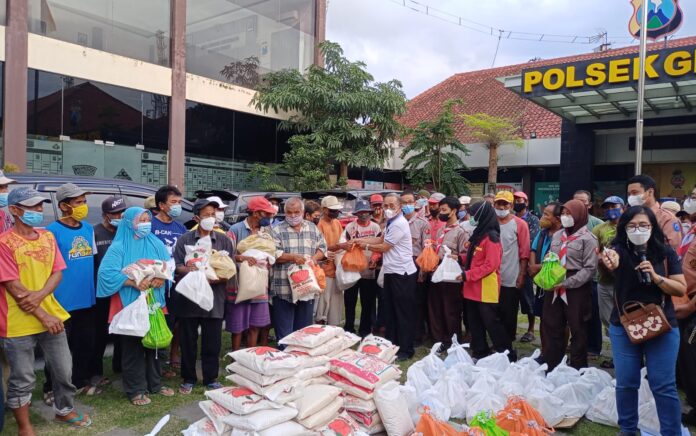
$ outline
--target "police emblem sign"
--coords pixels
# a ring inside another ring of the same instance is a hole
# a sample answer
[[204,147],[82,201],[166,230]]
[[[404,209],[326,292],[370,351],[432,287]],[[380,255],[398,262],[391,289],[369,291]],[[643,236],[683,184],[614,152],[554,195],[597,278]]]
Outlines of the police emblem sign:
[[643,3],[648,3],[648,26],[647,37],[653,40],[671,35],[679,29],[683,21],[683,13],[679,5],[678,0],[630,0],[634,10],[632,16],[629,22],[629,32],[635,38],[639,38],[641,28],[640,19],[642,12]]

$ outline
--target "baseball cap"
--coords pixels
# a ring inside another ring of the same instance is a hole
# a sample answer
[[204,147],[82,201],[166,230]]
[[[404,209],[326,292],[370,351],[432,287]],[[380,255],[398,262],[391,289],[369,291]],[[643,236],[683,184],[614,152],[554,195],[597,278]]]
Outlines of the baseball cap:
[[57,190],[56,194],[56,198],[59,203],[69,199],[75,198],[83,195],[92,194],[87,191],[72,183],[67,183],[60,186]]
[[250,199],[247,204],[247,210],[251,213],[258,211],[267,212],[265,213],[275,214],[276,212],[269,200],[264,197],[259,196],[255,196]]
[[0,185],[6,185],[14,183],[16,183],[17,182],[13,179],[9,178],[5,176],[4,171],[0,170]]
[[356,204],[353,213],[356,214],[360,212],[371,212],[372,210],[369,202],[364,200],[360,200],[356,202]]
[[154,196],[150,196],[145,199],[143,207],[148,210],[155,209],[157,208],[155,198]]
[[467,205],[471,203],[471,197],[467,196],[462,196],[458,198],[461,205]]
[[495,196],[495,198],[494,202],[503,201],[507,202],[508,203],[513,203],[514,199],[512,192],[508,191],[499,191]]
[[337,197],[333,196],[327,196],[322,199],[321,203],[321,207],[323,208],[327,208],[333,210],[338,210],[343,209],[341,205],[338,201]]
[[373,204],[383,204],[384,200],[382,195],[378,194],[372,194],[370,197],[370,203]]
[[623,206],[625,205],[624,201],[621,197],[617,196],[611,196],[606,198],[602,204],[602,208],[609,204],[619,204]]
[[427,190],[423,189],[417,192],[418,196],[428,198],[430,197],[430,192]]
[[670,211],[675,214],[681,210],[681,206],[677,202],[673,201],[666,201],[662,203],[661,208]]
[[207,197],[207,200],[216,202],[219,206],[219,208],[227,208],[228,206],[229,205],[225,204],[219,196],[210,196],[212,197]]
[[215,201],[211,201],[210,199],[199,199],[197,200],[196,200],[193,206],[193,211],[194,215],[198,215],[202,209],[209,205],[213,205],[216,209],[220,207],[219,203]]
[[44,197],[37,191],[33,189],[28,187],[23,188],[18,188],[11,191],[8,196],[8,205],[19,205],[24,206],[31,207],[35,206],[40,203],[52,203],[48,198]]
[[528,200],[528,198],[527,194],[522,191],[516,191],[515,193],[514,191],[513,197],[522,198],[525,200]]
[[431,195],[428,201],[430,203],[438,203],[443,199],[445,198],[445,195],[437,192],[432,194]]
[[127,207],[125,199],[119,197],[113,196],[108,197],[102,202],[101,207],[103,213],[110,214],[118,213],[124,211]]

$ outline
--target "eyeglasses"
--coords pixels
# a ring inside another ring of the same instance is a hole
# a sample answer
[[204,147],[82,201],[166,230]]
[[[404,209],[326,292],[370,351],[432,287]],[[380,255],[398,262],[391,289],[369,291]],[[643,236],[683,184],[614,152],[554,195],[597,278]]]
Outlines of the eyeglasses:
[[626,231],[629,233],[634,233],[638,231],[639,230],[643,232],[650,230],[653,227],[649,224],[637,224],[639,225],[632,224],[627,224],[626,227]]

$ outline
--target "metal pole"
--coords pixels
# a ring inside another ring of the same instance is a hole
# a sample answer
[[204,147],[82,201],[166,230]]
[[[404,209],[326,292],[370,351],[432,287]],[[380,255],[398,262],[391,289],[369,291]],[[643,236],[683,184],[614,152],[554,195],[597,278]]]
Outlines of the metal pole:
[[644,121],[645,80],[645,64],[647,48],[648,9],[650,6],[650,0],[643,0],[641,20],[640,37],[639,68],[640,74],[638,88],[637,114],[636,129],[636,146],[635,174],[641,174],[642,170],[643,133]]

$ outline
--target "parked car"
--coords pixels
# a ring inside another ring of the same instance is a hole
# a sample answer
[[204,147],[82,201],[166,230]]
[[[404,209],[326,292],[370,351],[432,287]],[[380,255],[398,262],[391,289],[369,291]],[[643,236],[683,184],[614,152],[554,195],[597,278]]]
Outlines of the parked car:
[[[44,225],[53,221],[60,215],[55,193],[60,185],[67,183],[73,183],[93,193],[86,198],[89,210],[87,222],[94,225],[102,221],[101,202],[109,196],[119,196],[125,198],[128,206],[143,206],[145,199],[154,195],[158,188],[122,179],[104,179],[89,177],[54,175],[30,174],[19,173],[7,175],[18,182],[10,186],[11,189],[28,186],[51,198],[52,204],[44,204]],[[177,220],[183,223],[189,228],[194,225],[191,201],[182,200],[182,216]]]
[[[223,201],[227,202],[228,206],[225,212],[225,221],[229,224],[234,224],[245,219],[248,215],[246,210],[248,202],[252,197],[259,196],[265,196],[269,192],[249,191],[210,190],[204,191],[196,191],[197,198],[203,198],[215,195],[220,197]],[[272,192],[273,195],[281,200],[281,206],[277,218],[283,221],[284,217],[284,213],[282,205],[284,201],[291,197],[300,196],[300,192]]]
[[306,191],[301,193],[302,198],[306,200],[314,200],[320,202],[323,197],[330,195],[336,196],[339,201],[343,204],[341,214],[338,218],[344,229],[347,224],[355,220],[356,218],[352,213],[358,200],[369,200],[372,194],[378,194],[385,195],[389,193],[401,193],[398,191],[371,190],[324,190],[322,191]]

